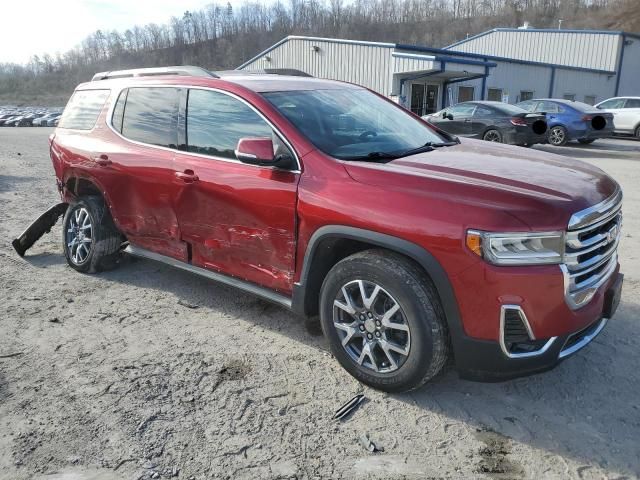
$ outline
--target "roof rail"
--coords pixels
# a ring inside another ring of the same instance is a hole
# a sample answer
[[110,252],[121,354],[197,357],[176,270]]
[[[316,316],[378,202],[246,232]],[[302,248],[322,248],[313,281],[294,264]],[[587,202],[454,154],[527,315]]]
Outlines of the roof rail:
[[275,75],[295,76],[306,77],[313,77],[313,76],[303,71],[297,69],[287,68],[264,68],[266,69],[246,70],[235,70],[217,71],[213,73],[221,77],[230,76],[260,75],[266,74]]
[[169,75],[177,75],[202,77],[219,78],[219,76],[203,68],[195,66],[168,66],[166,67],[160,67],[110,71],[97,73],[92,77],[92,81],[132,77],[154,76]]

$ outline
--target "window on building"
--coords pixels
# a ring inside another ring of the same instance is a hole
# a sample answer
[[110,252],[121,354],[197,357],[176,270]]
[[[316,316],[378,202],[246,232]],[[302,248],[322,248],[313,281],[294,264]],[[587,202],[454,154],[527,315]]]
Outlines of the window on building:
[[591,105],[594,105],[596,102],[596,96],[592,95],[585,95],[584,98],[584,103]]
[[187,150],[191,152],[232,159],[236,159],[235,150],[239,140],[244,137],[272,137],[272,129],[258,114],[243,102],[223,93],[205,90],[193,89],[189,91],[187,114]]
[[502,89],[494,88],[489,88],[488,90],[487,99],[490,101],[502,101],[503,90]]
[[474,87],[464,86],[460,86],[458,89],[458,103],[469,101],[472,101],[474,98]]
[[93,128],[110,92],[109,90],[80,90],[75,92],[69,101],[59,122],[58,128],[62,128],[85,130],[89,130]]
[[530,91],[526,90],[528,91],[520,91],[520,97],[519,101],[524,101],[533,99],[534,95],[534,91]]
[[625,108],[640,108],[640,99],[629,98],[631,99],[627,99],[625,104]]
[[172,148],[177,148],[177,139],[178,131],[177,124],[178,114],[179,92],[178,88],[149,87],[141,88],[130,88],[127,95],[122,124],[122,135],[130,139],[144,143]]
[[575,101],[575,94],[564,94],[563,96],[564,100],[573,101]]

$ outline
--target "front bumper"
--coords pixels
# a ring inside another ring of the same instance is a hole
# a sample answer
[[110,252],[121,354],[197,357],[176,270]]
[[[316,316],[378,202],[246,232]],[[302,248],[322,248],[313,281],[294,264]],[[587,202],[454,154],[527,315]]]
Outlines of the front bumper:
[[562,361],[585,347],[599,335],[615,312],[619,298],[623,275],[617,272],[609,279],[602,293],[603,302],[595,300],[601,307],[601,313],[584,327],[575,331],[553,337],[545,349],[534,355],[517,358],[510,357],[505,354],[499,342],[490,340],[482,340],[466,336],[456,341],[456,368],[463,379],[478,381],[502,381],[538,373],[552,369]]

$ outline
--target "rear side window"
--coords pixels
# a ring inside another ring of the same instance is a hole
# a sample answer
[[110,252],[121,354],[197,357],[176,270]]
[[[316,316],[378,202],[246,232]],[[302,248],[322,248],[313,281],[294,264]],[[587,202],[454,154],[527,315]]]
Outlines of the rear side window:
[[110,92],[109,90],[79,90],[74,93],[69,101],[59,122],[58,128],[62,128],[84,130],[89,130],[93,128]]
[[[177,148],[179,92],[178,88],[150,87],[129,88],[126,98],[122,123],[122,135],[134,141],[171,148]],[[118,128],[114,123],[114,128]]]
[[[244,137],[272,137],[273,130],[258,114],[244,103],[231,96],[217,92],[205,90],[191,89],[189,93],[187,111],[187,150],[191,152],[232,159],[236,159],[235,149],[239,140]],[[127,102],[127,113],[129,107]]]
[[640,99],[627,99],[625,106],[625,108],[640,108]]

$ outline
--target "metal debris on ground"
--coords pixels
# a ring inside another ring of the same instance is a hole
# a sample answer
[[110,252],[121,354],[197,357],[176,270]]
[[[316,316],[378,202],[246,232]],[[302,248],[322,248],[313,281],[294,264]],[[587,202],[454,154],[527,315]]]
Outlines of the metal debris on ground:
[[200,306],[196,304],[187,302],[180,299],[177,303],[180,305],[190,309],[198,309]]
[[360,442],[363,447],[367,450],[372,453],[384,452],[384,448],[383,447],[379,447],[373,442],[369,439],[368,435],[364,434],[360,436]]
[[342,420],[349,416],[353,411],[360,406],[365,399],[364,394],[358,394],[338,409],[335,414],[333,418],[337,420]]

